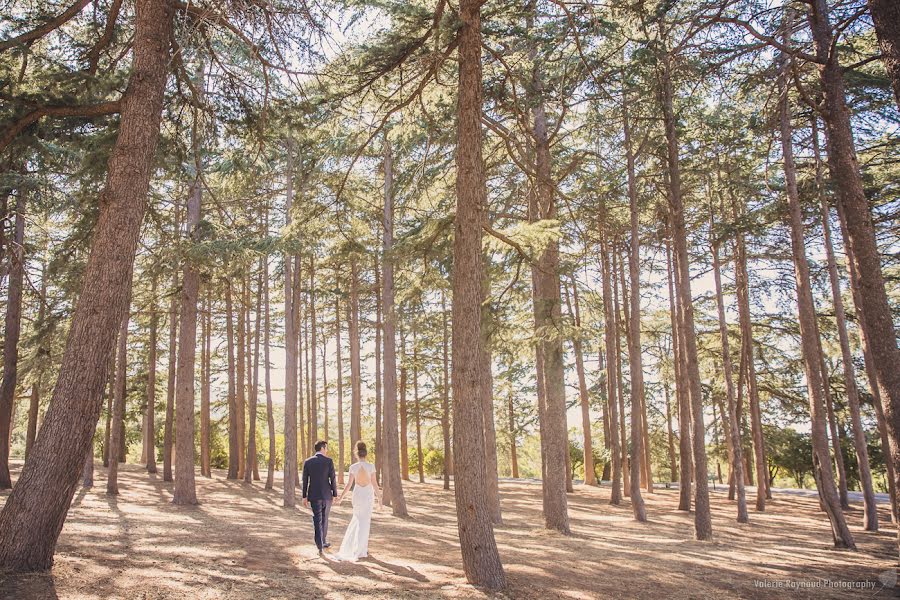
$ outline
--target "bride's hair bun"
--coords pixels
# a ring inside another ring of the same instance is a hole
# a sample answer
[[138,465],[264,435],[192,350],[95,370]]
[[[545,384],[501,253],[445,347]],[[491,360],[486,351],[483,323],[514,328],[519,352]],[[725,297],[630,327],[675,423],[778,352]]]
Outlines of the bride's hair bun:
[[364,441],[358,441],[356,444],[356,452],[357,456],[361,458],[367,456],[367,447]]

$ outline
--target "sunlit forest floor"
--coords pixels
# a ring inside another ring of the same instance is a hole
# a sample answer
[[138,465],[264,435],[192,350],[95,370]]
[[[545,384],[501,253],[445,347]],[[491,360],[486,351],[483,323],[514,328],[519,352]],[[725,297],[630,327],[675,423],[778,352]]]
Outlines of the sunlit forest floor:
[[[443,491],[439,482],[405,483],[410,519],[396,519],[385,508],[374,516],[369,559],[352,565],[319,558],[313,544],[308,510],[281,508],[280,479],[273,491],[225,479],[223,472],[214,472],[214,479],[197,478],[200,507],[186,508],[171,505],[172,484],[163,483],[161,476],[147,476],[138,465],[120,467],[118,499],[105,495],[105,470],[98,465],[94,489],[78,490],[60,539],[53,574],[0,578],[0,596],[15,598],[189,598],[193,599],[358,598],[477,598],[485,595],[465,584],[460,563],[452,492]],[[895,530],[888,522],[887,506],[882,506],[882,532],[868,533],[861,531],[861,506],[854,502],[848,515],[858,546],[857,552],[832,551],[829,525],[814,497],[778,496],[766,514],[751,513],[751,524],[738,526],[733,520],[734,506],[721,490],[713,495],[715,542],[703,543],[692,540],[692,515],[677,511],[677,491],[662,489],[646,497],[650,523],[633,523],[628,502],[616,508],[607,504],[609,489],[578,487],[569,497],[573,536],[565,537],[542,530],[540,486],[534,482],[501,482],[505,523],[495,529],[510,586],[499,598],[766,598],[776,594],[756,582],[870,581],[875,588],[853,590],[837,587],[796,589],[790,596],[805,598],[858,597],[893,597],[896,591],[876,581],[888,579],[896,562]],[[332,510],[330,540],[337,548],[351,513],[349,502]],[[0,507],[9,494],[0,494]]]

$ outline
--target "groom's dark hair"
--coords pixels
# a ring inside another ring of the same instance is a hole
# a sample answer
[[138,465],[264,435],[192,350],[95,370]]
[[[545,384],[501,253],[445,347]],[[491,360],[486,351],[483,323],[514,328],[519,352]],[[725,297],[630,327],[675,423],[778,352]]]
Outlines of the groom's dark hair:
[[327,442],[323,440],[320,440],[315,443],[314,447],[316,452],[317,452],[321,451],[323,447],[327,446]]

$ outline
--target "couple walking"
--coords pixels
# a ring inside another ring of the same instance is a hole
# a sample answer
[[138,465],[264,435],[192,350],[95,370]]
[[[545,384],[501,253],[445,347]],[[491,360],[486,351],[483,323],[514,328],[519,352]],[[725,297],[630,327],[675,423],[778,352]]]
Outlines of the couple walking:
[[304,506],[310,506],[312,510],[315,543],[320,554],[332,545],[327,541],[329,516],[334,497],[339,505],[348,491],[352,489],[353,516],[344,536],[340,549],[334,558],[346,561],[354,561],[367,556],[371,518],[378,491],[374,465],[367,461],[367,448],[365,443],[361,441],[356,443],[358,461],[349,467],[349,478],[339,497],[337,493],[337,484],[333,460],[328,457],[327,441],[318,441],[315,445],[316,454],[304,462],[302,474],[302,493]]

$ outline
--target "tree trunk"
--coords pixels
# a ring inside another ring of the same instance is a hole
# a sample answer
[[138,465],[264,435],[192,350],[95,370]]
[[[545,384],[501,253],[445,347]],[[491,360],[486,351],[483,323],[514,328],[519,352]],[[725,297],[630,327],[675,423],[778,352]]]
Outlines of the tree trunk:
[[619,302],[619,289],[620,281],[617,276],[618,268],[618,253],[613,242],[610,249],[612,258],[610,276],[612,282],[613,302],[614,344],[614,350],[616,389],[619,414],[619,433],[621,441],[621,460],[623,468],[623,488],[625,497],[630,497],[631,491],[630,461],[628,451],[629,446],[625,420],[626,416],[624,397],[624,382],[622,364],[621,333],[623,326]]
[[[856,548],[842,512],[832,469],[827,440],[823,376],[817,338],[818,333],[804,239],[804,232],[793,156],[791,119],[788,94],[788,58],[782,54],[779,58],[778,88],[779,92],[779,124],[788,204],[793,257],[796,277],[798,313],[801,337],[801,349],[803,357],[809,397],[813,451],[819,463],[814,469],[819,490],[819,497],[830,519],[835,546],[843,548]],[[785,17],[784,32],[789,30],[789,17]]]
[[310,367],[307,373],[308,383],[310,389],[308,400],[309,421],[308,425],[309,429],[308,442],[310,446],[314,445],[319,439],[318,407],[317,386],[317,358],[316,354],[317,346],[317,321],[315,291],[315,261],[314,254],[310,255],[309,286],[309,305],[310,339],[307,348],[310,359]]
[[106,494],[111,495],[119,495],[117,477],[119,460],[117,460],[121,447],[126,443],[122,434],[122,425],[124,421],[126,398],[127,344],[129,316],[127,313],[122,322],[118,337],[113,406],[113,410],[111,426],[111,437],[109,451],[110,460],[107,476],[107,487]]
[[749,520],[746,502],[743,453],[739,424],[736,412],[736,405],[731,356],[721,278],[721,268],[719,258],[719,243],[713,220],[713,212],[711,208],[710,213],[710,235],[719,329],[722,353],[723,378],[725,382],[726,400],[726,411],[723,415],[723,425],[727,433],[727,437],[730,441],[729,447],[730,477],[734,481],[737,497],[737,522],[746,524]]
[[848,260],[853,264],[859,289],[861,321],[874,360],[877,381],[891,443],[891,452],[896,466],[900,460],[900,356],[891,308],[887,297],[870,209],[865,194],[856,156],[850,118],[845,96],[842,68],[832,50],[833,38],[826,0],[813,0],[808,15],[817,57],[824,63],[819,69],[822,83],[829,167],[834,184],[841,218],[845,223],[847,235],[845,244]]
[[[344,485],[344,474],[346,465],[345,461],[346,457],[344,430],[343,401],[343,372],[340,303],[340,293],[335,295],[335,332],[336,354],[336,379],[338,434],[339,455],[338,460],[338,483]],[[336,265],[335,270],[335,282],[336,288],[339,284],[338,269]]]
[[82,487],[88,489],[92,488],[94,484],[94,448],[93,435],[92,435],[88,452],[83,464],[81,476],[82,478]]
[[[230,278],[224,279],[225,289],[226,336],[228,381],[228,440],[229,446],[227,479],[238,479],[240,462],[239,457],[239,434],[236,393],[237,388],[234,345],[234,313],[232,284]],[[285,266],[286,273],[289,267]]]
[[250,354],[251,361],[248,367],[250,383],[248,416],[249,414],[246,460],[247,467],[244,478],[245,483],[252,483],[254,479],[258,479],[258,468],[256,438],[257,426],[259,366],[260,340],[262,323],[261,316],[262,288],[268,284],[262,277],[262,270],[264,258],[261,256],[257,287],[255,314],[255,328],[252,352]]
[[819,146],[817,118],[812,118],[812,138],[816,168],[816,185],[819,198],[827,263],[837,330],[841,349],[842,363],[847,399],[850,410],[854,445],[864,501],[863,523],[866,531],[878,531],[878,518],[865,434],[861,420],[860,403],[855,370],[848,334],[845,310],[841,293],[839,278],[832,240],[829,208],[825,194]]
[[[269,268],[268,255],[262,260],[264,284],[262,288],[263,298],[263,337],[264,380],[266,399],[266,412],[268,439],[268,465],[265,489],[269,490],[273,489],[276,464],[276,436],[273,405],[271,377],[270,340],[270,315],[269,278]],[[268,206],[265,217],[266,235],[268,235]]]
[[158,349],[158,316],[156,300],[157,288],[157,278],[154,274],[151,285],[151,296],[149,336],[147,395],[146,436],[147,444],[146,468],[148,473],[153,474],[157,473],[156,427],[155,422],[157,369]]
[[610,504],[617,505],[621,503],[622,473],[623,467],[620,445],[619,414],[616,379],[613,369],[616,362],[615,318],[612,300],[611,283],[611,272],[608,248],[605,232],[601,230],[600,235],[601,267],[603,272],[602,281],[602,298],[604,313],[604,334],[606,357],[607,410],[609,417],[610,449],[612,468],[612,486],[610,498]]
[[891,80],[896,104],[900,107],[900,4],[892,0],[868,0],[869,9],[874,25],[881,52],[883,62]]
[[102,452],[103,466],[108,468],[110,457],[111,426],[113,410],[113,399],[115,392],[115,376],[116,374],[115,361],[116,354],[114,350],[110,356],[110,360],[105,387],[107,388],[106,401],[106,412],[104,438]]
[[174,10],[167,0],[136,0],[132,71],[123,100],[118,136],[108,163],[107,183],[99,201],[100,211],[83,277],[84,284],[76,304],[58,378],[48,410],[32,451],[34,458],[23,470],[0,516],[0,569],[19,572],[50,569],[57,540],[83,466],[99,415],[105,374],[117,331],[128,310],[134,256],[136,252],[158,137],[168,66]]
[[[190,258],[186,258],[183,267],[180,304],[180,316],[177,365],[176,416],[177,422],[175,478],[173,503],[177,505],[193,505],[198,504],[195,487],[195,475],[194,462],[195,456],[194,437],[195,425],[194,421],[197,309],[199,293],[200,275]],[[187,207],[187,236],[193,245],[199,242],[202,194],[199,178],[193,183]]]
[[418,344],[415,326],[413,326],[412,332],[413,354],[413,381],[416,435],[416,445],[418,474],[420,483],[425,483],[424,466],[424,456],[422,442],[421,402],[419,390],[418,355]]
[[827,367],[824,358],[824,353],[822,349],[820,335],[818,331],[818,324],[816,324],[816,343],[823,385],[823,391],[828,428],[834,459],[834,463],[837,476],[838,490],[841,508],[845,510],[849,509],[849,502],[847,476],[843,456],[840,433],[834,409],[833,398],[830,387]]
[[245,315],[245,295],[246,283],[242,272],[240,278],[241,282],[238,291],[238,300],[236,309],[237,317],[236,362],[236,414],[237,420],[236,433],[238,445],[237,449],[238,455],[238,466],[237,479],[243,479],[247,468],[246,457],[246,375],[247,371],[246,340],[248,333],[248,326]]
[[25,268],[24,241],[25,219],[25,193],[23,189],[18,189],[16,196],[15,230],[13,240],[13,248],[10,254],[11,269],[10,273],[3,348],[3,378],[0,387],[0,489],[10,489],[12,485],[9,467],[10,447],[10,437],[13,425],[13,410],[15,402],[18,373],[18,347],[21,329],[22,302]]
[[[584,443],[583,454],[585,476],[584,485],[597,486],[597,481],[593,456],[593,445],[589,399],[584,365],[582,343],[581,338],[576,335],[573,341],[573,350],[575,358],[578,381]],[[573,277],[572,294],[573,306],[569,305],[569,310],[572,316],[576,329],[580,332],[581,328],[580,309],[577,288],[577,283]]]
[[[541,431],[541,456],[543,464],[543,509],[546,528],[570,534],[566,489],[569,470],[566,465],[569,451],[566,420],[564,359],[562,341],[561,302],[559,268],[559,241],[552,240],[532,265],[534,321],[540,349],[544,392],[544,408],[540,416],[544,422]],[[552,179],[552,162],[547,118],[544,106],[542,76],[537,62],[532,71],[531,89],[532,105],[535,181],[535,191],[530,196],[528,215],[530,222],[556,219],[555,185]],[[536,49],[532,49],[532,55],[536,55]]]
[[408,516],[402,484],[398,426],[397,361],[395,344],[396,336],[396,315],[394,301],[393,225],[394,221],[392,160],[388,139],[384,140],[384,181],[383,259],[384,345],[384,441],[385,459],[383,463],[384,475],[384,487],[389,488],[393,516],[404,517]]
[[[442,417],[441,421],[443,441],[443,489],[450,490],[450,477],[452,466],[452,452],[450,422],[450,380],[449,349],[450,345],[448,315],[446,305],[446,293],[441,289],[442,344]],[[513,455],[515,450],[513,445]]]
[[[500,500],[497,455],[496,427],[494,419],[492,357],[490,342],[490,309],[483,300],[482,305],[482,329],[483,343],[481,349],[483,356],[480,365],[482,369],[480,383],[483,387],[481,396],[485,435],[484,451],[485,455],[485,469],[486,475],[484,489],[493,524],[502,524],[502,513]],[[487,295],[489,286],[486,277],[483,286],[483,293]],[[568,457],[568,443],[566,447]],[[487,255],[484,260],[488,260]]]
[[[26,436],[26,442],[25,459],[27,460],[31,452],[37,433],[38,420],[40,407],[43,378],[45,367],[43,363],[51,354],[42,342],[38,349],[37,358],[39,362],[35,368],[35,380],[32,385],[28,418],[28,426]],[[46,298],[47,286],[47,263],[45,258],[42,264],[41,277],[41,285],[38,300],[39,306],[36,327],[43,327],[46,316],[47,302]]]
[[211,477],[210,437],[211,433],[210,411],[211,395],[211,349],[212,327],[212,297],[211,290],[207,289],[205,308],[201,316],[202,321],[201,344],[201,382],[200,405],[200,463],[201,475],[205,477]]
[[679,143],[677,135],[676,118],[673,107],[674,93],[671,72],[670,56],[663,57],[662,83],[662,104],[667,146],[667,155],[670,189],[669,195],[674,249],[679,274],[674,283],[681,304],[683,343],[683,362],[688,381],[692,420],[693,463],[695,474],[695,535],[698,540],[712,540],[712,532],[707,475],[707,460],[705,446],[705,432],[699,369],[699,364],[690,279],[689,259],[679,163]]
[[482,359],[481,306],[483,294],[483,268],[482,231],[487,201],[487,194],[482,153],[482,89],[480,0],[459,0],[458,60],[459,73],[457,109],[456,188],[457,199],[453,243],[452,363],[454,468],[457,520],[464,571],[469,583],[494,591],[505,587],[505,577],[494,537],[489,508],[480,489],[486,475],[484,453],[483,404],[480,400],[478,378]]
[[517,450],[517,439],[513,398],[512,391],[508,396],[508,429],[510,448],[511,472],[512,479],[519,479],[519,474]]
[[407,394],[408,380],[407,357],[405,347],[405,336],[401,327],[400,336],[400,356],[399,379],[399,414],[400,428],[399,432],[400,442],[400,458],[401,478],[406,481],[409,481],[408,446],[408,411]]
[[[375,460],[376,478],[382,477],[383,484],[382,467],[384,454],[383,449],[383,385],[382,354],[383,350],[382,333],[382,314],[381,273],[378,261],[378,256],[375,252],[374,259],[375,298],[376,311],[375,334],[375,437],[376,456]],[[383,486],[383,492],[387,490],[387,497],[389,501],[390,490]]]
[[691,451],[692,447],[690,428],[690,411],[688,398],[687,381],[683,359],[683,352],[679,306],[680,302],[676,297],[674,289],[674,278],[677,271],[672,254],[670,241],[666,238],[667,277],[672,335],[673,371],[675,379],[679,434],[679,503],[678,510],[690,511],[691,507],[692,469],[693,460]]
[[[735,242],[735,275],[743,360],[745,364],[744,371],[751,418],[751,433],[756,469],[757,491],[755,509],[759,512],[764,512],[766,499],[771,497],[762,425],[760,401],[756,376],[750,307],[749,280],[744,232],[739,228],[736,233]],[[736,203],[732,200],[732,216],[736,219],[738,215]]]
[[[295,478],[298,469],[297,428],[298,392],[298,358],[297,349],[298,341],[294,301],[294,280],[292,270],[292,256],[287,251],[284,256],[285,346],[285,400],[284,429],[285,445],[283,489],[283,506],[290,509],[296,505],[295,496],[297,482]],[[293,144],[289,138],[286,142],[286,192],[285,211],[286,227],[292,222],[293,186]]]
[[[360,351],[358,269],[356,256],[351,256],[350,263],[350,293],[349,316],[349,331],[351,374],[351,412],[350,433],[351,445],[361,440],[361,374]],[[381,452],[381,447],[376,439],[376,453],[380,458]],[[355,454],[351,462],[356,462]]]
[[[163,480],[169,482],[173,481],[172,468],[172,459],[174,416],[174,407],[176,388],[177,346],[177,338],[178,300],[176,292],[178,288],[178,273],[173,271],[172,288],[169,309],[169,325],[168,365],[167,390],[164,426],[163,453]],[[174,214],[173,239],[179,239],[181,230],[181,215],[179,202],[175,200]]]
[[667,438],[668,453],[670,469],[670,480],[674,482],[679,480],[677,466],[674,441],[674,435],[672,425],[672,413],[669,386],[666,381],[663,386],[666,410]]

